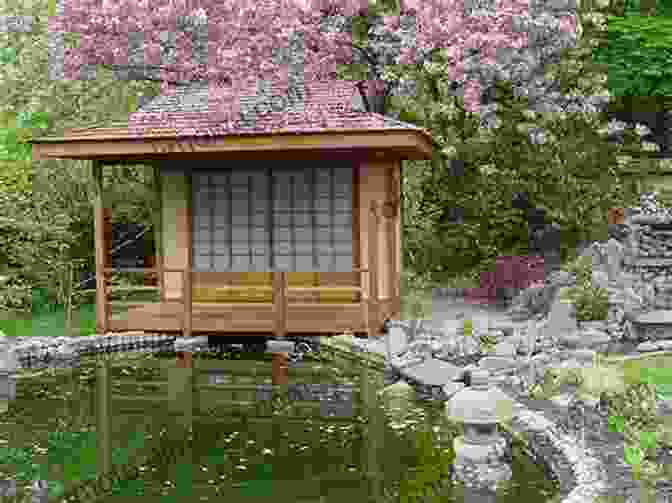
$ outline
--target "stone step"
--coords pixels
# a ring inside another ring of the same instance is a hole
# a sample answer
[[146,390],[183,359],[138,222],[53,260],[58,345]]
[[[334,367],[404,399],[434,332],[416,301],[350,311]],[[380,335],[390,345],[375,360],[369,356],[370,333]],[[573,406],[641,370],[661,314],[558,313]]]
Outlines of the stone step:
[[638,315],[635,319],[635,323],[642,325],[672,325],[672,310],[656,310],[649,312]]

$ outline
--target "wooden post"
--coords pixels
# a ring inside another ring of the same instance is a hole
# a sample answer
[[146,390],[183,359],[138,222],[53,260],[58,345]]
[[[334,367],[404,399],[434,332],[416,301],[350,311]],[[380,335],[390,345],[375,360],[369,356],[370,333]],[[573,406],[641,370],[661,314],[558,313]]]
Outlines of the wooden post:
[[177,351],[177,368],[192,368],[193,366],[192,352],[188,351]]
[[193,290],[192,286],[193,252],[193,230],[192,215],[192,177],[190,174],[187,178],[187,192],[186,196],[187,204],[187,226],[188,246],[186,266],[186,270],[183,276],[183,298],[185,310],[184,326],[183,337],[191,337],[192,333],[192,298]]
[[368,251],[369,289],[368,296],[369,302],[368,337],[372,337],[377,334],[379,321],[378,299],[378,247],[379,233],[377,213],[377,205],[375,201],[372,201],[369,215],[368,238],[369,242]]
[[287,329],[287,302],[286,293],[287,283],[286,272],[282,271],[272,273],[273,281],[273,303],[275,314],[276,325],[275,328],[275,336],[281,338],[286,337]]
[[157,274],[158,280],[157,284],[160,289],[160,302],[165,301],[165,290],[164,286],[165,282],[164,274],[161,270],[164,266],[163,230],[162,214],[163,206],[163,195],[161,173],[160,169],[158,165],[154,165],[154,180],[155,188],[158,200],[158,209],[155,213],[154,230],[154,237],[156,258],[155,263],[159,270]]
[[73,265],[71,262],[67,264],[65,275],[65,290],[64,294],[65,306],[65,335],[69,337],[73,335],[72,330],[72,298],[73,294],[72,290],[73,284]]
[[111,208],[107,207],[104,210],[105,232],[105,267],[112,267],[113,265],[112,255],[113,237],[113,230],[112,213]]
[[183,271],[183,302],[184,306],[183,327],[183,337],[189,338],[192,334],[192,290],[191,279],[192,275],[189,263],[188,268]]
[[286,386],[288,383],[288,353],[272,353],[272,384],[277,385]]
[[103,334],[108,332],[108,308],[106,290],[106,275],[104,268],[106,267],[107,245],[105,233],[105,212],[103,204],[103,181],[102,164],[96,160],[92,160],[92,171],[95,189],[94,200],[95,253],[96,271],[96,329],[99,333]]
[[98,469],[100,473],[109,473],[112,467],[111,444],[111,386],[110,363],[109,358],[103,357],[98,360],[97,365],[97,409],[96,414],[97,418],[98,458]]
[[625,210],[621,206],[617,208],[612,208],[608,210],[608,224],[613,225],[619,225],[624,224],[625,218]]
[[367,334],[370,338],[371,336],[368,326],[369,327],[370,325],[369,321],[370,317],[369,312],[369,307],[370,303],[367,295],[363,288],[364,284],[364,274],[365,274],[362,270],[359,275],[359,286],[363,289],[360,292],[359,297],[361,304],[361,310],[362,322],[369,333]]

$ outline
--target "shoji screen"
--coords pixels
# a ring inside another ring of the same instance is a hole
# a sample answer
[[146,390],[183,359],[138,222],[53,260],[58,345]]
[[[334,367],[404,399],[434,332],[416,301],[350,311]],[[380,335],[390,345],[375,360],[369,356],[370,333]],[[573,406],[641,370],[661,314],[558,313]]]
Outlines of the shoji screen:
[[264,271],[281,270],[303,272],[352,271],[352,168],[340,166],[318,166],[306,164],[275,168],[241,168],[213,171],[195,171],[193,175],[193,268],[204,271]]

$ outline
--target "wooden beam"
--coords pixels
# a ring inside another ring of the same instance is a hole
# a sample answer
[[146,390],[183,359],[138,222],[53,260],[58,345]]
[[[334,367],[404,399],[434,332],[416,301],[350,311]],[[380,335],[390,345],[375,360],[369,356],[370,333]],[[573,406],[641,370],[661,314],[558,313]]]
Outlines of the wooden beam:
[[336,132],[307,133],[299,135],[294,133],[282,134],[265,134],[245,136],[206,136],[195,138],[160,137],[145,135],[140,142],[136,134],[130,134],[126,128],[116,128],[112,130],[83,134],[73,133],[64,137],[47,137],[31,141],[33,159],[61,158],[84,159],[95,157],[123,158],[132,156],[145,162],[154,160],[159,161],[168,159],[182,161],[185,157],[192,161],[199,155],[215,154],[221,159],[223,154],[244,154],[249,158],[251,154],[279,154],[288,153],[295,158],[305,153],[321,154],[322,158],[334,151],[352,156],[354,150],[367,151],[370,157],[382,159],[386,156],[409,159],[426,160],[432,157],[432,143],[430,134],[424,130],[343,130]]
[[[154,179],[154,183],[158,206],[155,213],[154,232],[154,238],[156,250],[156,260],[155,264],[160,270],[164,265],[163,231],[162,213],[163,207],[163,198],[162,193],[163,187],[161,177],[161,171],[159,165],[153,165]],[[160,300],[165,302],[164,281],[164,273],[157,273],[158,281],[158,285],[160,289]]]
[[103,174],[102,167],[98,161],[94,160],[92,163],[92,172],[94,183],[94,219],[95,241],[96,286],[96,329],[99,333],[103,334],[108,331],[109,321],[109,317],[106,294],[105,279],[106,255],[107,245],[105,237],[105,220],[103,196]]
[[377,205],[376,201],[371,201],[369,214],[368,239],[368,255],[369,285],[368,300],[369,304],[368,313],[369,317],[367,325],[368,327],[368,336],[372,337],[377,333],[378,319],[379,316],[378,311],[378,269],[379,265],[378,260],[378,243],[379,237],[378,228]]
[[393,306],[394,317],[400,317],[401,313],[400,296],[401,266],[402,258],[401,241],[401,216],[402,164],[400,160],[395,166],[393,179],[394,183],[393,189],[396,199],[396,212],[393,226],[394,236],[393,243],[394,249],[393,276],[392,280],[394,285],[393,297],[395,298],[395,302]]

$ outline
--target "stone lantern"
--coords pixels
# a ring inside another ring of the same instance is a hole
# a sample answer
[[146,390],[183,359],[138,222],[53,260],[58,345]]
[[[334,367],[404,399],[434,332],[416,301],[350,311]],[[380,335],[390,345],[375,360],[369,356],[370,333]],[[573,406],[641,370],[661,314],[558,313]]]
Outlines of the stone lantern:
[[16,371],[18,367],[16,356],[12,350],[4,347],[0,347],[0,413],[7,412],[9,403],[16,398]]
[[469,487],[484,487],[493,490],[501,483],[508,482],[512,475],[510,467],[505,459],[507,450],[506,441],[498,432],[498,424],[513,419],[513,401],[497,387],[490,387],[489,382],[490,373],[486,370],[479,370],[471,373],[471,386],[456,393],[446,404],[446,415],[449,420],[463,424],[465,434],[454,439],[455,460],[454,471],[455,477]]

